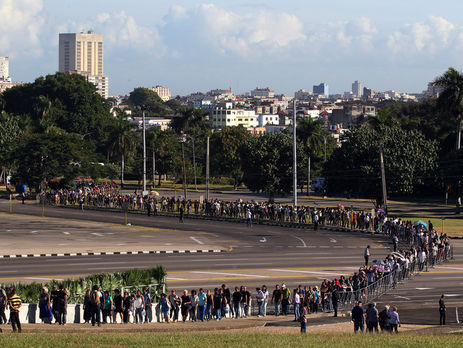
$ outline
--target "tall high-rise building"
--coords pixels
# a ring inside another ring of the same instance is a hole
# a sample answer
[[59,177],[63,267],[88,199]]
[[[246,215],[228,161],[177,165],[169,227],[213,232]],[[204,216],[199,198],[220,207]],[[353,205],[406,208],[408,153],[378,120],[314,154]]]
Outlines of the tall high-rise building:
[[356,80],[352,85],[352,92],[355,97],[361,97],[362,95],[363,90],[362,89],[362,84],[358,81]]
[[157,85],[157,86],[150,89],[155,92],[156,92],[161,99],[165,102],[171,99],[171,93],[169,88],[164,87]]
[[92,30],[85,33],[59,33],[59,71],[67,73],[76,73],[84,76],[95,85],[99,94],[106,98],[109,96],[108,77],[103,74],[103,60],[104,56],[103,43],[103,34],[94,34]]
[[11,82],[11,79],[9,75],[9,57],[0,56],[0,82]]
[[313,94],[320,95],[324,95],[328,97],[329,95],[329,86],[325,83],[321,83],[318,85],[314,85],[313,88]]

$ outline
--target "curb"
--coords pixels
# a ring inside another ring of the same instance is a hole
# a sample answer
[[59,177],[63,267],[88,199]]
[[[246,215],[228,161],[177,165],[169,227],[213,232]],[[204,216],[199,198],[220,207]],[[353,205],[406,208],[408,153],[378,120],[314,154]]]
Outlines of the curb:
[[58,257],[81,256],[88,256],[111,255],[127,255],[150,254],[171,254],[194,253],[220,253],[225,252],[225,250],[215,249],[196,249],[192,250],[173,250],[151,251],[133,251],[99,252],[89,252],[67,253],[58,253],[36,254],[20,254],[4,255],[0,255],[0,259],[5,258],[26,258],[49,257]]

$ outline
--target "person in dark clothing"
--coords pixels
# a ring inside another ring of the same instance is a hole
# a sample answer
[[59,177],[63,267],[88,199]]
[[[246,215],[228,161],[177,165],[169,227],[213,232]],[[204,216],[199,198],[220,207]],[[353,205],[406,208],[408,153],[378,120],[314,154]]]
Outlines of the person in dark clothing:
[[387,304],[384,309],[384,310],[379,313],[379,324],[382,332],[386,332],[390,330],[389,319],[390,321],[389,307]]
[[365,313],[363,307],[362,303],[360,300],[357,305],[352,309],[352,320],[354,323],[354,332],[357,333],[360,329],[362,333],[364,330]]
[[57,306],[56,311],[57,315],[57,319],[56,319],[59,325],[65,325],[66,323],[67,307],[67,298],[69,294],[66,288],[65,289],[63,285],[59,285],[59,290],[56,296],[57,296]]
[[92,315],[91,312],[91,304],[90,299],[91,301],[90,294],[91,293],[90,289],[88,289],[84,298],[84,302],[83,307],[84,310],[83,317],[85,323],[89,323],[91,320]]
[[8,322],[5,314],[5,310],[7,306],[8,299],[5,291],[0,284],[0,325],[4,323],[5,325]]
[[148,217],[151,216],[151,203],[148,199],[146,203],[147,211],[147,215]]
[[184,208],[182,203],[179,208],[179,222],[183,223],[184,221]]
[[58,293],[59,293],[58,289],[56,285],[53,285],[53,289],[50,294],[52,306],[52,313],[55,319],[55,323],[58,323],[58,317],[57,313],[58,303]]
[[[223,292],[222,294],[225,299],[230,311],[231,317],[233,317],[234,311],[233,313],[233,309],[231,305],[231,293],[230,291],[225,284],[222,284],[222,288]],[[225,315],[226,305],[222,314],[222,317],[226,316]]]
[[235,287],[235,290],[233,294],[232,295],[233,303],[233,307],[235,317],[237,320],[240,316],[240,304],[242,297],[242,295],[238,287]]
[[339,293],[337,287],[335,287],[331,295],[331,299],[334,312],[334,317],[337,317],[338,311]]
[[442,294],[440,299],[439,302],[440,324],[441,325],[445,325],[446,323],[446,309],[444,299],[445,298],[444,294]]

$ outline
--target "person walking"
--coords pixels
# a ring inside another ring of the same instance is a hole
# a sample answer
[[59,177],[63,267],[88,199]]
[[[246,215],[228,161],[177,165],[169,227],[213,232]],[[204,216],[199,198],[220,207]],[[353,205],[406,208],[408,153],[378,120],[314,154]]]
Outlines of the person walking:
[[369,266],[368,265],[370,254],[370,245],[367,245],[367,246],[364,251],[365,266]]
[[21,333],[22,332],[21,325],[19,317],[19,312],[22,305],[22,302],[20,298],[17,294],[15,288],[11,288],[10,296],[8,302],[10,310],[10,324],[11,322],[13,332],[19,331],[17,332]]
[[445,300],[444,302],[445,297],[443,293],[439,301],[440,325],[446,325],[446,313]]
[[354,324],[354,332],[356,333],[360,330],[362,333],[364,330],[365,312],[361,301],[358,301],[357,305],[352,309],[352,320]]
[[398,251],[398,245],[399,241],[397,235],[394,235],[392,240],[393,242],[393,251],[396,252]]

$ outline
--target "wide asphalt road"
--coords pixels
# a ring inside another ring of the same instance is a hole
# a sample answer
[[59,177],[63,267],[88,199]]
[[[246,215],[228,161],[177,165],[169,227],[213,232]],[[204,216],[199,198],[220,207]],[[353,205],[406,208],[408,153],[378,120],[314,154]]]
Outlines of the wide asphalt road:
[[[319,285],[322,279],[352,274],[363,262],[363,250],[368,243],[372,246],[372,259],[384,257],[390,249],[390,242],[383,236],[374,236],[356,233],[335,232],[322,230],[318,231],[257,225],[249,229],[245,224],[187,219],[181,224],[176,218],[164,217],[149,217],[141,215],[129,215],[129,221],[132,225],[160,229],[154,232],[162,235],[159,239],[171,238],[172,249],[176,249],[177,233],[189,234],[202,233],[208,239],[196,238],[191,240],[191,249],[201,249],[201,243],[219,245],[224,252],[218,253],[186,254],[110,255],[0,259],[0,282],[6,283],[18,280],[47,281],[106,271],[117,271],[133,268],[142,268],[162,264],[167,268],[169,288],[214,288],[225,282],[229,287],[245,285],[251,290],[265,283],[270,289],[276,284],[286,283],[290,288],[299,285]],[[397,290],[382,298],[380,304],[397,304],[408,321],[421,322],[433,322],[435,304],[440,293],[449,294],[448,304],[452,312],[462,304],[463,266],[457,262],[463,255],[462,242],[454,241],[456,261],[444,264],[399,286]],[[124,218],[121,213],[94,211],[81,211],[73,209],[46,207],[45,216],[58,218],[64,232],[68,221],[95,221],[104,223],[121,224]],[[24,220],[41,215],[41,207],[30,203],[25,205],[14,204],[14,212],[24,214]],[[145,249],[156,248],[156,238],[151,238]],[[0,200],[0,212],[8,209],[8,203]],[[420,309],[427,315],[417,316],[415,311]],[[43,219],[42,229],[47,229],[47,220]],[[57,239],[55,252],[59,252],[59,243]],[[455,315],[449,313],[450,320],[455,321]],[[95,242],[105,243],[104,237]],[[137,238],[136,232],[132,238]]]

